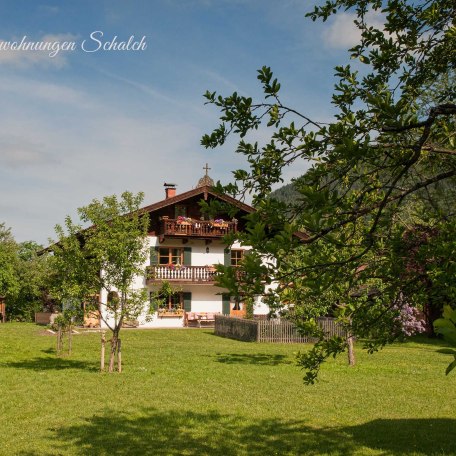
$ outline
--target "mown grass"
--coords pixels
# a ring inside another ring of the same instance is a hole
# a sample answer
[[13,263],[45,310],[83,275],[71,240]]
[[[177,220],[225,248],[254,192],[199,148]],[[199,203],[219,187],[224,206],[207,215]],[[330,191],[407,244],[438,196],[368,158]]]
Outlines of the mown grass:
[[60,358],[55,357],[55,337],[44,334],[43,328],[27,324],[0,324],[0,455],[7,455],[272,455],[456,455],[456,375],[443,375],[449,357],[439,352],[444,343],[424,340],[391,346],[371,357],[357,349],[357,367],[348,368],[344,359],[333,360],[323,367],[320,381],[312,387],[302,385],[302,374],[295,365],[294,354],[304,346],[246,343],[215,337],[210,330],[127,330],[122,334],[124,371],[121,375],[98,373],[100,334],[93,333],[74,336],[73,356]]

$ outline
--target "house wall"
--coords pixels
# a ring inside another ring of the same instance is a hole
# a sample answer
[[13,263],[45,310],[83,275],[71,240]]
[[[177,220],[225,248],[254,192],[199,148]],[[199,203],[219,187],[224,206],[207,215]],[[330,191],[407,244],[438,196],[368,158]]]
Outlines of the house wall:
[[[225,246],[221,240],[214,240],[207,244],[204,240],[194,239],[190,239],[184,244],[180,238],[167,239],[160,244],[158,237],[154,236],[149,236],[148,241],[149,248],[160,247],[191,247],[191,266],[203,266],[217,264],[224,264],[224,254]],[[198,312],[222,312],[222,294],[225,290],[210,284],[175,284],[176,291],[191,292],[191,311]],[[174,327],[183,327],[183,318],[163,317],[158,317],[157,312],[151,316],[147,314],[149,303],[145,303],[145,310],[138,320],[141,327],[157,328]],[[159,285],[147,285],[145,276],[137,276],[134,282],[134,287],[137,289],[146,288],[149,292],[158,290]],[[254,314],[266,314],[269,308],[258,298],[255,302]],[[103,291],[100,297],[102,302],[107,302],[107,292]],[[239,243],[235,243],[231,248],[248,250],[249,248],[241,247]],[[144,265],[145,269],[150,263],[149,257]],[[209,248],[209,253],[206,252],[206,248]]]
[[[166,239],[164,242],[160,243],[158,237],[154,236],[149,236],[149,247],[174,247],[178,248],[187,247],[192,247],[192,266],[202,266],[216,264],[224,264],[224,255],[225,245],[222,241],[217,239],[208,244],[206,244],[204,240],[194,239],[196,240],[188,240],[188,243],[183,244],[181,239],[177,238],[171,239]],[[240,243],[235,243],[232,247],[233,249],[237,249],[241,248]],[[249,250],[249,247],[242,247],[245,250]],[[206,253],[206,248],[209,248],[209,253]],[[149,265],[148,260],[145,265],[145,266]]]

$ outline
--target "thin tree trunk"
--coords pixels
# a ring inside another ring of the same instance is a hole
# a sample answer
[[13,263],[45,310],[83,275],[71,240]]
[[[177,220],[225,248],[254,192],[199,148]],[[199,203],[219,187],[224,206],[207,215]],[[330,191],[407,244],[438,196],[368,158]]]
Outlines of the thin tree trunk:
[[121,373],[122,371],[122,367],[121,350],[121,339],[118,339],[117,346],[117,360],[118,372]]
[[117,349],[118,339],[118,331],[114,331],[111,340],[110,360],[109,363],[109,371],[111,374],[114,370],[115,361]]
[[72,325],[70,324],[68,328],[68,355],[71,355],[72,353]]
[[100,370],[103,371],[104,371],[105,367],[105,351],[106,339],[106,335],[105,331],[102,331],[101,344],[101,351]]
[[354,339],[352,334],[350,332],[347,337],[348,357],[348,362],[350,366],[354,366],[355,364],[355,357],[353,339]]
[[62,348],[62,330],[60,326],[58,327],[57,338],[57,355],[60,356]]

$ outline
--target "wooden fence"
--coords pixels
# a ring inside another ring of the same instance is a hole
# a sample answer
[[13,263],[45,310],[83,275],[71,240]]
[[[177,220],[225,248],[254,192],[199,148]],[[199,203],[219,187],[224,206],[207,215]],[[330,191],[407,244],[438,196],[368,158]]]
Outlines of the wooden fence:
[[[215,322],[215,334],[221,336],[244,341],[270,342],[283,343],[298,343],[313,342],[317,339],[300,334],[296,326],[292,323],[283,319],[279,320],[248,320],[224,316],[220,315],[216,315]],[[341,325],[336,322],[334,318],[319,318],[318,322],[327,335],[330,337],[337,335],[345,338],[345,333]]]

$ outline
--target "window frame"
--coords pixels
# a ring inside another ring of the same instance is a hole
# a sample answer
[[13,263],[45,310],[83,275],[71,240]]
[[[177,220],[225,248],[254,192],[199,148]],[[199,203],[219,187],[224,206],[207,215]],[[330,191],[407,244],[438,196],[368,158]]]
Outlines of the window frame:
[[[177,264],[184,265],[184,248],[180,247],[175,247],[169,246],[171,247],[159,247],[158,252],[157,265],[164,266],[172,264],[177,265]],[[168,251],[167,255],[162,253],[162,251]],[[179,253],[175,255],[173,251],[178,251]],[[162,261],[163,258],[163,263]]]
[[230,254],[230,265],[233,267],[239,267],[240,263],[243,259],[245,254],[245,250],[243,249],[231,249]]
[[160,300],[166,299],[166,303],[161,303],[157,308],[158,311],[169,311],[184,310],[184,301],[183,292],[175,292],[170,295],[166,297],[159,297]]

